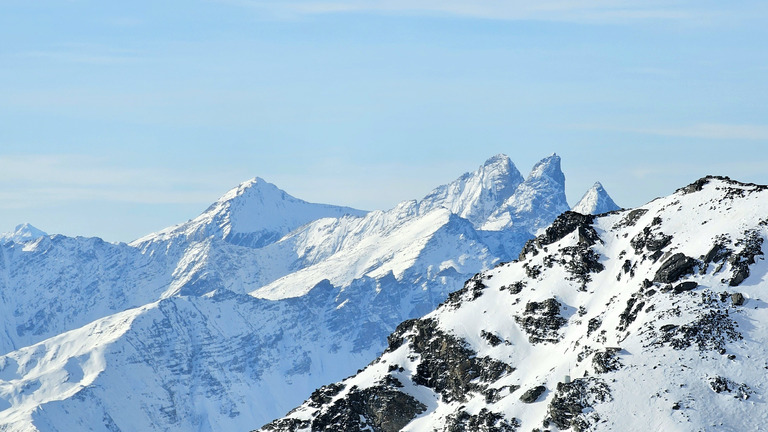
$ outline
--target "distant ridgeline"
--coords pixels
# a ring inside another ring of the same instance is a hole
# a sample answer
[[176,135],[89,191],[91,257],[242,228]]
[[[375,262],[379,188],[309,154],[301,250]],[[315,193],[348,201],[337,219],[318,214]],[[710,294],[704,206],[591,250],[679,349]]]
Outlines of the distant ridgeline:
[[[387,338],[401,322],[428,314],[477,273],[517,257],[525,243],[569,208],[565,195],[565,180],[557,154],[541,160],[525,179],[506,155],[498,155],[451,183],[439,187],[420,200],[404,201],[388,211],[366,211],[299,200],[258,177],[231,190],[198,217],[127,244],[106,243],[100,239],[49,235],[26,224],[0,239],[0,431],[249,430],[287,413],[320,386],[344,378],[370,362],[387,348]],[[543,344],[558,336],[561,308],[571,299],[556,299],[519,316],[536,320],[528,327],[541,329]],[[580,201],[576,209],[587,214],[618,208],[598,183]],[[412,383],[404,369],[393,376],[408,386],[445,380],[422,367],[423,376]],[[445,346],[462,355],[474,348],[457,338]],[[531,275],[559,267],[554,261],[527,266]],[[423,331],[443,338],[446,330],[418,320]],[[413,393],[419,413],[434,404]],[[508,373],[507,367],[492,361],[493,374]],[[407,337],[414,330],[401,326],[397,333]],[[452,392],[464,391],[454,383],[444,383]],[[589,272],[574,279],[587,284]],[[406,410],[396,424],[411,419]],[[450,296],[454,303],[466,290]],[[483,336],[495,341],[496,332]]]

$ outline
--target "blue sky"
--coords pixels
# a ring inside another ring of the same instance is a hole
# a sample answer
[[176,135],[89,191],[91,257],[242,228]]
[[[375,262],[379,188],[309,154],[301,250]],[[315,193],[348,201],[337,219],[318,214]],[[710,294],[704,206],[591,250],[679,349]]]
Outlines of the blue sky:
[[262,2],[250,0],[130,2],[0,0],[0,128],[0,233],[27,221],[46,231],[126,241],[195,216],[228,189],[257,175],[304,199],[372,209],[388,208],[401,200],[420,197],[434,187],[476,167],[495,153],[507,153],[524,174],[541,158],[555,151],[562,156],[571,205],[598,179],[621,206],[636,206],[708,174],[728,175],[739,180],[768,183],[768,56],[765,2],[590,0],[497,1],[363,0]]

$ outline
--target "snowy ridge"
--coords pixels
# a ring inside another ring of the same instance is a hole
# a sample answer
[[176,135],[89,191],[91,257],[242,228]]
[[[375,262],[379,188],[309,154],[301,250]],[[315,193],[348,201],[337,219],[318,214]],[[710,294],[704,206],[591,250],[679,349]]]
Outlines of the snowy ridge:
[[600,182],[596,182],[583,196],[581,199],[571,210],[578,213],[585,214],[599,214],[621,209],[612,199],[605,190]]
[[276,241],[289,232],[309,222],[324,217],[339,217],[347,214],[361,216],[368,212],[345,207],[310,203],[296,198],[262,179],[257,177],[239,185],[225,194],[198,217],[188,222],[136,240],[131,245],[141,247],[153,242],[166,241],[178,238],[190,241],[202,240],[211,236],[239,245],[255,248],[262,247]]
[[764,243],[768,233],[768,188],[710,176],[637,209],[594,216],[570,212],[559,217],[546,231],[526,245],[518,260],[476,275],[435,311],[422,318],[403,322],[390,337],[387,351],[358,374],[316,390],[309,399],[290,414],[263,427],[262,431],[392,431],[475,430],[522,431],[535,430],[761,430],[768,418],[761,406],[767,401],[768,305],[763,299],[768,280]]
[[473,173],[467,173],[452,183],[438,187],[425,197],[418,205],[422,213],[435,208],[444,207],[453,213],[468,220],[478,227],[484,223],[487,219],[504,201],[510,197],[524,180],[522,176],[507,155],[499,154],[489,159]]

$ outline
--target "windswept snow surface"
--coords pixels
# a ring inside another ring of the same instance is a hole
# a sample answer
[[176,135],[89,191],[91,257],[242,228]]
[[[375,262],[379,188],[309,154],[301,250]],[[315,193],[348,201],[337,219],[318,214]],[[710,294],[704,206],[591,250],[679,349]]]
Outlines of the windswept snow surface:
[[584,195],[580,201],[572,209],[572,211],[583,214],[600,214],[620,209],[620,207],[616,204],[605,190],[600,182],[596,182]]
[[765,240],[768,235],[768,187],[708,177],[639,208],[594,216],[566,213],[523,249],[520,259],[477,275],[435,311],[420,319],[403,322],[391,336],[385,353],[356,375],[317,390],[310,399],[286,416],[262,428],[266,431],[404,430],[409,431],[462,430],[716,431],[764,430],[768,413],[763,407],[768,400],[768,303],[764,300],[768,281]]
[[[196,219],[128,243],[112,244],[93,238],[49,236],[0,245],[0,431],[247,430],[286,413],[319,386],[349,376],[383,351],[387,337],[401,321],[427,314],[473,274],[514,258],[533,233],[556,218],[552,202],[564,202],[564,180],[556,155],[541,162],[525,182],[508,157],[498,154],[473,172],[435,190],[422,200],[405,201],[391,210],[369,212],[302,201],[257,178],[232,189]],[[532,205],[518,211],[513,222],[489,230],[481,229],[488,219],[515,196]]]

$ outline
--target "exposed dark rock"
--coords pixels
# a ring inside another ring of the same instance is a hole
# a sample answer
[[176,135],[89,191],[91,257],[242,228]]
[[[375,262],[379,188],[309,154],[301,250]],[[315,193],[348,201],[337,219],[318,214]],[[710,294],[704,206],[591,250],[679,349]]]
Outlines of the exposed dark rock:
[[548,421],[554,424],[561,429],[571,428],[575,431],[581,432],[590,430],[593,425],[599,420],[594,413],[584,413],[585,409],[592,407],[597,403],[610,402],[612,398],[609,388],[603,381],[596,378],[578,378],[569,383],[558,383],[555,395],[548,408]]
[[495,403],[502,399],[504,396],[503,394],[505,390],[510,394],[513,393],[521,387],[513,384],[499,388],[489,388],[482,392],[484,396],[487,404]]
[[633,295],[627,302],[627,304],[623,312],[619,315],[620,321],[619,325],[617,326],[617,330],[622,331],[626,329],[636,318],[639,312],[641,311],[645,304],[645,302],[643,301],[638,302],[638,298]]
[[529,336],[529,341],[533,344],[543,342],[557,342],[560,338],[558,330],[568,322],[560,315],[560,304],[554,297],[540,302],[529,302],[526,307],[523,317],[515,317],[516,321]]
[[682,188],[676,190],[676,194],[677,193],[687,194],[703,190],[704,185],[708,184],[711,179],[715,178],[719,179],[723,179],[723,177],[707,176],[702,178],[701,178],[690,184]]
[[631,211],[619,222],[613,226],[614,231],[615,230],[620,228],[634,226],[641,217],[649,211],[641,208],[637,209]]
[[507,419],[501,414],[492,412],[483,407],[478,414],[472,415],[462,409],[448,416],[447,416],[445,425],[441,432],[464,432],[468,431],[487,432],[515,432],[520,426],[520,422],[515,418]]
[[335,396],[343,390],[345,386],[343,383],[333,383],[328,385],[321,387],[313,392],[310,396],[308,405],[312,407],[319,407],[330,402],[334,396]]
[[732,304],[736,306],[740,306],[744,304],[745,302],[745,298],[743,294],[739,293],[732,293],[731,296]]
[[676,285],[673,289],[675,293],[681,293],[686,291],[690,291],[698,287],[698,283],[691,281],[687,281]]
[[713,350],[718,351],[725,348],[725,343],[741,339],[742,335],[736,330],[736,323],[728,315],[727,311],[712,309],[700,314],[694,322],[674,327],[668,327],[669,325],[662,327],[662,333],[655,343],[662,344],[668,344],[675,349],[684,349],[695,345],[701,350]]
[[604,351],[596,352],[593,357],[592,364],[596,373],[605,373],[618,370],[622,365],[617,356],[619,349],[613,348],[608,348]]
[[484,330],[482,330],[481,333],[481,337],[485,340],[492,346],[497,346],[504,342],[501,338],[494,334]]
[[481,392],[487,388],[487,384],[515,370],[510,365],[488,357],[478,357],[476,353],[468,348],[465,341],[439,330],[434,319],[408,320],[400,325],[389,338],[390,350],[407,340],[412,351],[420,355],[421,360],[416,369],[416,373],[413,378],[414,383],[431,388],[440,393],[445,401],[465,400],[467,394],[474,391]]
[[282,418],[274,421],[268,424],[263,426],[261,430],[268,431],[295,432],[300,430],[305,429],[311,425],[310,420],[301,420],[294,418]]
[[541,273],[541,266],[539,265],[530,265],[529,263],[525,263],[523,266],[526,272],[526,274],[529,278],[534,279],[535,279],[539,277]]
[[749,266],[755,263],[755,257],[759,255],[763,255],[761,248],[763,239],[759,232],[755,231],[749,231],[744,234],[744,238],[739,239],[734,246],[742,246],[741,251],[733,254],[727,259],[733,270],[733,274],[729,282],[729,286],[739,286],[750,274]]
[[676,253],[666,260],[661,266],[655,275],[653,281],[661,283],[672,283],[677,281],[684,276],[692,273],[697,262],[696,260],[686,256],[682,253]]
[[527,242],[520,253],[519,260],[524,260],[527,255],[536,255],[538,252],[538,248],[557,242],[573,232],[578,230],[578,243],[586,246],[590,246],[600,241],[599,236],[592,226],[595,216],[593,215],[585,215],[567,210],[566,212],[557,217],[553,223],[547,228],[543,234]]
[[645,249],[651,252],[659,251],[670,244],[673,237],[656,231],[650,226],[646,226],[643,230],[630,240],[630,244],[635,250],[639,254]]
[[419,414],[426,410],[426,406],[419,402],[411,396],[383,385],[362,389],[353,389],[343,398],[337,400],[311,421],[311,431],[316,432],[324,431],[361,430],[367,427],[376,432],[395,432],[400,430]]
[[668,324],[660,327],[660,330],[663,332],[669,332],[674,330],[678,328],[678,326],[673,324]]
[[576,246],[566,247],[562,249],[562,254],[564,258],[563,266],[572,276],[568,279],[577,281],[581,283],[581,290],[585,289],[587,283],[591,281],[590,273],[598,273],[604,270],[604,266],[599,261],[599,255],[585,245],[580,244]]
[[477,274],[466,281],[462,288],[449,294],[448,297],[444,303],[449,305],[456,306],[465,301],[472,301],[478,298],[482,295],[483,290],[487,288],[482,281],[482,274]]
[[588,323],[587,336],[591,335],[594,331],[598,329],[602,324],[602,319],[598,317],[594,317],[589,320]]
[[722,376],[715,376],[708,379],[710,387],[717,393],[735,393],[734,397],[740,399],[746,400],[751,396],[752,392],[751,388],[747,384],[735,382]]
[[521,395],[519,399],[525,403],[531,403],[536,402],[541,395],[546,391],[546,386],[537,386],[528,390]]
[[515,294],[515,295],[520,293],[526,285],[526,282],[522,281],[517,281],[507,286],[503,286],[499,289],[503,291],[508,290],[511,294]]

